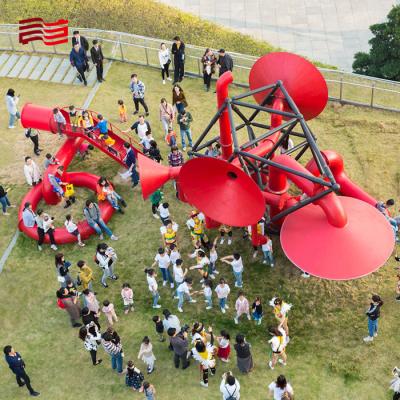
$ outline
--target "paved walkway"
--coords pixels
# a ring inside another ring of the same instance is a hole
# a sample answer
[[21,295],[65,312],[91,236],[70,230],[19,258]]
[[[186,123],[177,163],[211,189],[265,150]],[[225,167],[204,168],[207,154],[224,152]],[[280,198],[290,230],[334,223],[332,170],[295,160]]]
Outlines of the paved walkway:
[[368,28],[372,24],[384,21],[393,4],[400,4],[400,0],[216,0],[158,0],[161,2],[181,9],[201,17],[269,42],[286,50],[298,53],[307,57],[340,67],[346,70],[351,70],[354,52],[368,50],[368,40],[372,37]]

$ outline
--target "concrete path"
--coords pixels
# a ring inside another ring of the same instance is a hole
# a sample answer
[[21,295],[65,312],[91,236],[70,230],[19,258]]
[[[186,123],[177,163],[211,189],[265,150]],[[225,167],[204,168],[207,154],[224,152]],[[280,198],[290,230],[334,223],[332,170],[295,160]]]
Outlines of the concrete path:
[[241,32],[248,34],[282,48],[341,68],[350,72],[354,54],[359,51],[368,51],[368,41],[371,37],[369,25],[384,21],[393,4],[400,4],[400,0],[216,0],[157,0],[164,3]]

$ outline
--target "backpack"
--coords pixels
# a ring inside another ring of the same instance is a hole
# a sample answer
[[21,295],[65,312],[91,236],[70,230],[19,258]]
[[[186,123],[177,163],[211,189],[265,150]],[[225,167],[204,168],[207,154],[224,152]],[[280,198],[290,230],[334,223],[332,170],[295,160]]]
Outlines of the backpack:
[[225,385],[226,391],[227,391],[229,395],[230,396],[225,399],[226,400],[237,400],[236,397],[235,395],[234,397],[234,395],[236,391],[236,386],[235,384],[235,388],[233,392],[234,393],[229,393],[228,388],[227,390],[227,385]]

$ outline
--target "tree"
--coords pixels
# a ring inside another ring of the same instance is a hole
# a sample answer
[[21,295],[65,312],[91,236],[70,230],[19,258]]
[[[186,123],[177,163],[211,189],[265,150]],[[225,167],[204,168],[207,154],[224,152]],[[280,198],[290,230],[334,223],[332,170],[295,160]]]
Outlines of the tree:
[[353,63],[353,71],[360,74],[393,80],[400,81],[400,4],[392,8],[387,17],[387,22],[371,25],[370,29],[374,37],[368,42],[371,46],[369,54],[364,52],[359,52],[355,54],[355,59]]

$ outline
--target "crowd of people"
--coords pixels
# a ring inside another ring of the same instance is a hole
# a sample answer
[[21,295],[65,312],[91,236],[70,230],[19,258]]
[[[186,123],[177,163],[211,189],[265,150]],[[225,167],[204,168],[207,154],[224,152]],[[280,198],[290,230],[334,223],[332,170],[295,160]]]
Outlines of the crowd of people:
[[[182,233],[170,205],[160,188],[150,195],[152,217],[161,223],[160,230],[162,247],[155,247],[153,263],[149,261],[144,276],[150,295],[149,303],[154,310],[161,310],[159,284],[176,300],[176,310],[187,321],[192,320],[188,312],[194,303],[200,302],[199,295],[204,299],[204,312],[211,313],[215,309],[221,313],[220,318],[224,321],[230,306],[234,309],[232,320],[237,327],[244,318],[260,327],[265,313],[265,306],[270,307],[276,322],[267,328],[271,355],[268,365],[271,370],[286,366],[288,361],[286,350],[290,341],[288,317],[292,305],[277,296],[266,304],[261,294],[252,298],[246,297],[245,263],[239,251],[225,251],[235,246],[232,226],[221,225],[215,238],[211,240],[205,226],[205,216],[196,209],[191,212],[185,224],[186,233]],[[103,220],[99,203],[108,201],[114,209],[123,214],[127,204],[108,177],[101,176],[97,182],[96,193],[98,202],[87,200],[81,214],[98,236],[99,242],[92,256],[102,278],[96,284],[90,261],[80,259],[75,262],[79,272],[75,280],[71,272],[74,263],[59,252],[55,237],[55,219],[41,209],[34,210],[31,203],[25,202],[22,215],[24,226],[38,230],[37,248],[41,251],[46,234],[55,253],[55,266],[58,288],[56,292],[57,306],[68,314],[73,328],[79,328],[78,336],[88,352],[93,366],[101,365],[102,359],[97,356],[100,345],[110,358],[112,370],[125,375],[125,385],[135,391],[143,392],[148,400],[156,397],[156,384],[148,382],[137,364],[132,359],[126,361],[122,340],[113,326],[123,323],[115,302],[122,301],[125,316],[134,311],[134,292],[129,282],[122,283],[119,300],[105,295],[101,302],[97,299],[96,286],[101,285],[105,290],[119,279],[117,272],[118,259],[117,251],[104,241],[104,234],[114,241],[119,239]],[[188,369],[194,360],[197,364],[201,374],[200,386],[207,387],[212,376],[231,359],[231,334],[224,328],[215,336],[213,328],[197,321],[189,325],[165,308],[160,315],[152,316],[155,336],[160,342],[169,341],[163,351],[172,353],[174,368]],[[189,103],[181,83],[184,78],[185,44],[177,35],[170,50],[164,42],[159,50],[162,84],[172,80],[171,104],[165,97],[160,99],[159,116],[164,138],[170,150],[166,160],[170,166],[182,166],[185,160],[183,152],[193,144],[191,125],[194,119],[191,112],[187,110]],[[137,135],[144,153],[157,162],[163,161],[152,127],[146,117],[151,113],[145,98],[146,86],[137,74],[133,72],[129,86],[137,119],[125,132]],[[68,110],[69,123],[59,108],[54,108],[54,119],[60,138],[65,134],[67,122],[74,129],[80,127],[91,139],[96,131],[105,142],[108,138],[107,120],[99,114],[95,123],[91,114],[85,111],[79,113],[72,104]],[[234,68],[232,58],[221,48],[217,56],[207,48],[202,58],[205,91],[210,90],[212,76],[218,69],[219,75]],[[54,192],[65,201],[65,208],[69,208],[75,201],[73,188],[68,192],[69,182],[63,181],[64,168],[55,157],[48,153],[45,158],[44,169],[56,165],[55,173],[47,175]],[[87,84],[85,73],[88,68],[88,41],[76,31],[73,38],[70,60],[83,83]],[[236,332],[233,347],[236,354],[236,367],[241,373],[248,374],[255,368],[251,345],[243,333]],[[20,354],[9,345],[4,348],[5,358],[20,387],[25,385],[32,396],[40,395],[32,387]],[[224,400],[239,400],[241,388],[239,378],[230,371],[224,371],[220,384],[220,392]],[[261,249],[262,263],[274,268],[276,263],[272,241],[264,228],[266,222],[262,218],[257,227],[266,240],[265,245],[253,247],[253,257],[257,258]],[[150,376],[156,368],[156,356],[153,350],[151,334],[147,334],[141,341],[137,356],[146,366],[146,374]],[[369,335],[363,341],[372,342],[378,333],[378,321],[383,301],[375,294],[367,311]],[[267,387],[274,400],[292,400],[294,395],[293,388],[283,374]],[[36,186],[42,182],[43,176],[40,166],[29,156],[25,156],[24,173],[28,186]],[[127,171],[123,175],[131,178],[133,187],[137,186],[140,178],[136,168],[136,156],[129,143],[125,143]],[[10,130],[20,117],[17,107],[19,97],[12,88],[6,94]],[[100,44],[95,39],[90,50],[91,59],[96,68],[98,81],[103,82],[103,55]],[[64,226],[68,233],[75,236],[78,246],[85,247],[79,227],[71,214],[65,214]],[[0,201],[4,215],[8,215],[7,208],[13,207],[8,198],[9,189],[0,185]],[[127,122],[127,107],[122,99],[118,99],[118,116],[121,123]],[[184,235],[190,240],[194,249],[189,255],[180,254]],[[221,154],[218,143],[208,147],[204,155],[216,158]],[[34,154],[39,156],[41,151],[36,133],[31,130],[28,136],[34,144]],[[247,240],[251,233],[250,227],[236,231]],[[392,202],[376,205],[385,214]],[[387,216],[395,231],[400,220]],[[173,125],[179,125],[181,152]],[[173,56],[173,79],[169,70]],[[110,152],[114,151],[112,142],[107,143]],[[107,327],[102,329],[101,314]],[[221,246],[226,255],[220,258]],[[89,152],[87,147],[81,155]],[[285,147],[294,146],[288,142]]]

